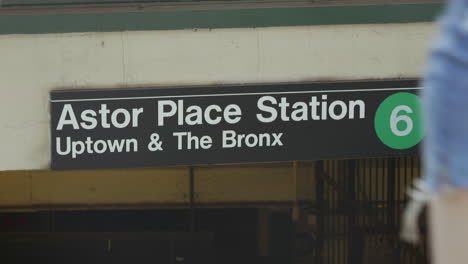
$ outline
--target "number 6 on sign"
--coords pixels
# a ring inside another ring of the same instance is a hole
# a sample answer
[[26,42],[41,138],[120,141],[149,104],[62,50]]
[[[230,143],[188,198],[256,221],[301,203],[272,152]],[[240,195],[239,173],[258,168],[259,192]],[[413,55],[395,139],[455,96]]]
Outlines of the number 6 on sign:
[[[407,115],[398,115],[399,112],[403,111],[409,114],[413,112],[411,108],[409,106],[405,105],[400,105],[396,107],[395,107],[391,114],[390,119],[390,126],[392,133],[398,136],[406,136],[410,133],[413,128],[413,122],[411,118]],[[399,122],[405,122],[407,127],[403,130],[399,130],[397,126]]]
[[419,97],[413,93],[401,92],[392,95],[386,98],[379,106],[376,112],[374,122],[376,134],[383,144],[395,149],[407,149],[416,145],[421,141],[423,136],[422,129],[422,122]]

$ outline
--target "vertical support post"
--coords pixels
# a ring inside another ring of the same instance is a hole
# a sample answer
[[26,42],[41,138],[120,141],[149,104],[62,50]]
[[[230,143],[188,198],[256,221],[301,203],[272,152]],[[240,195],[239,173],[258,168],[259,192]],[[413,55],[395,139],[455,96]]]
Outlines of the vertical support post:
[[294,187],[293,194],[293,198],[292,217],[294,222],[299,221],[300,215],[300,210],[298,202],[298,185],[297,187],[298,181],[298,176],[299,170],[298,165],[299,167],[298,161],[294,161],[293,164],[293,189]]
[[395,186],[396,180],[396,169],[397,171],[396,165],[395,158],[390,158],[388,162],[388,217],[387,221],[389,226],[392,231],[393,232],[397,232],[395,224],[395,206],[396,198],[395,194],[396,190]]
[[316,188],[317,215],[317,249],[315,259],[316,257],[315,263],[323,263],[323,259],[324,237],[324,215],[325,207],[324,200],[324,187],[323,172],[324,166],[323,161],[318,161],[315,166]]
[[360,228],[356,223],[356,211],[362,209],[358,207],[356,201],[356,177],[358,172],[356,169],[356,160],[349,160],[348,162],[346,195],[347,203],[348,233],[347,254],[348,258],[347,263],[362,263],[363,259],[364,245],[364,240],[362,232]]
[[190,210],[189,222],[190,232],[194,232],[195,230],[195,181],[194,168],[191,166],[189,169],[189,174],[190,194],[190,198],[189,202]]
[[293,199],[292,214],[291,243],[291,252],[292,250],[291,258],[291,262],[289,263],[295,263],[296,257],[296,249],[295,251],[296,243],[295,245],[296,232],[298,232],[298,226],[300,219],[300,209],[298,203],[298,172],[299,168],[297,167],[299,166],[298,161],[294,161],[293,164]]
[[258,242],[258,255],[264,257],[269,257],[270,255],[269,249],[270,245],[269,246],[270,234],[270,213],[268,208],[259,208],[258,211],[258,229],[257,227],[258,233],[257,232]]

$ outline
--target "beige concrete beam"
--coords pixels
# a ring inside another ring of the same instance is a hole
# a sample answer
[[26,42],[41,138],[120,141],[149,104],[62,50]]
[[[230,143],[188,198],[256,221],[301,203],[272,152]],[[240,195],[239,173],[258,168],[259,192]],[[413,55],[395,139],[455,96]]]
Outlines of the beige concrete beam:
[[[58,208],[62,209],[122,207],[138,208],[157,207],[188,207],[190,203],[190,168],[164,168],[160,169],[123,169],[101,170],[65,171],[26,171],[0,172],[0,209],[13,209],[17,208],[29,210]],[[312,163],[302,163],[295,169],[292,162],[285,163],[268,163],[264,164],[194,167],[194,206],[200,207],[207,206],[223,207],[234,204],[242,206],[249,204],[285,204],[289,206],[296,200],[309,200],[313,197],[311,184],[313,184]]]
[[31,176],[26,172],[22,171],[20,172],[0,172],[0,207],[5,207],[20,206],[22,207],[31,205]]
[[32,200],[34,205],[100,204],[104,205],[109,204],[174,204],[187,203],[189,199],[188,169],[184,168],[179,168],[175,169],[151,169],[117,170],[75,171],[39,171],[32,174]]
[[276,202],[293,201],[294,190],[293,185],[293,177],[292,163],[284,163],[276,165],[265,165],[240,167],[234,166],[223,166],[196,168],[195,171],[196,182],[195,180],[196,203],[206,203],[229,202],[233,203],[252,202]]

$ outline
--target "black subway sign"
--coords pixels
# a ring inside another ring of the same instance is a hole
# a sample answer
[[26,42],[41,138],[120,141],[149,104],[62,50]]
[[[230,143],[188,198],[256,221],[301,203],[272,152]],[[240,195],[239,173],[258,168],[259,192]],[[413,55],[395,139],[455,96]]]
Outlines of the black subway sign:
[[51,143],[52,169],[81,169],[114,168],[259,162],[340,158],[373,157],[402,155],[414,153],[422,135],[417,82],[413,80],[399,81],[333,82],[288,84],[248,85],[193,87],[146,88],[89,90],[63,90],[51,92]]

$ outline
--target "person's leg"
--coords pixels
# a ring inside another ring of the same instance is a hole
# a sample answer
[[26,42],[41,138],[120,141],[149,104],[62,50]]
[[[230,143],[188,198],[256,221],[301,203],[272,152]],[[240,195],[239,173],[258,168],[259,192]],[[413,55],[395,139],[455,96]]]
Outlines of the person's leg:
[[458,191],[459,190],[439,194],[430,201],[429,208],[430,244],[430,250],[432,258],[431,264],[468,264],[468,190]]

